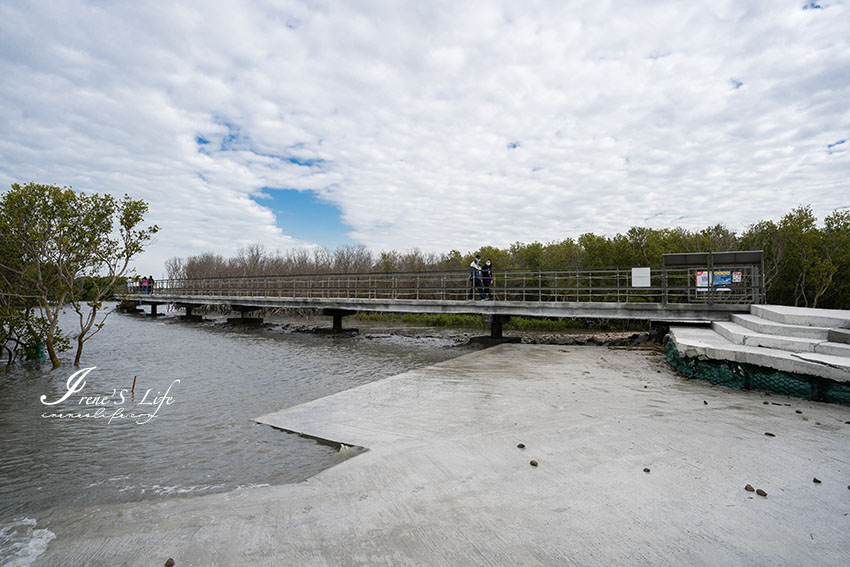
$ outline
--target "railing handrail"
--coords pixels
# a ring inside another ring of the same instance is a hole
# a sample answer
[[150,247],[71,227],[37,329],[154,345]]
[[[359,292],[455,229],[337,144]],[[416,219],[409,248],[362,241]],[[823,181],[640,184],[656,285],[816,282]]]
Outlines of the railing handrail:
[[[256,296],[298,298],[305,297],[391,299],[469,299],[470,295],[490,296],[500,300],[579,302],[726,303],[764,303],[764,286],[760,266],[749,264],[731,264],[704,267],[688,266],[643,266],[650,269],[650,285],[639,287],[633,285],[631,267],[578,267],[562,269],[493,269],[493,279],[481,286],[470,278],[469,270],[452,270],[307,274],[236,276],[166,279],[155,282],[152,294],[191,295],[230,297]],[[712,272],[712,284],[698,277],[699,272]],[[139,287],[138,282],[128,282],[129,292]],[[716,280],[717,272],[725,272],[722,284]]]
[[[182,281],[239,280],[273,278],[302,278],[309,277],[313,278],[367,276],[398,276],[468,274],[468,267],[454,270],[433,270],[386,272],[381,271],[363,272],[330,272],[282,274],[238,275],[207,276],[190,278],[167,278],[161,281]],[[587,266],[564,268],[548,268],[544,269],[522,268],[493,268],[500,273],[513,274],[550,274],[570,272],[623,271],[631,271],[633,267],[649,268],[654,271],[678,272],[683,271],[699,271],[698,267],[686,266],[676,266],[666,267],[658,265],[642,266]],[[732,264],[728,265],[716,265],[710,268],[715,271],[730,267],[747,267],[756,266],[753,264]],[[709,267],[705,266],[705,271],[709,271]]]

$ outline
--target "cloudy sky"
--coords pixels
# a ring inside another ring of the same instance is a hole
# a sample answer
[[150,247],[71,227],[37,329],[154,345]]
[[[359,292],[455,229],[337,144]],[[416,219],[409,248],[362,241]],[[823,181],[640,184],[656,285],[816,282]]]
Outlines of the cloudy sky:
[[31,181],[71,186],[84,191],[127,193],[150,202],[149,220],[161,226],[156,243],[136,263],[141,272],[160,274],[166,257],[212,251],[227,255],[255,241],[272,250],[294,246],[362,243],[373,249],[473,250],[483,244],[560,240],[587,232],[614,234],[635,226],[700,228],[720,222],[737,231],[756,221],[780,216],[799,204],[811,204],[819,217],[850,204],[850,8],[848,0],[568,1],[421,1],[91,2],[0,0],[0,186]]

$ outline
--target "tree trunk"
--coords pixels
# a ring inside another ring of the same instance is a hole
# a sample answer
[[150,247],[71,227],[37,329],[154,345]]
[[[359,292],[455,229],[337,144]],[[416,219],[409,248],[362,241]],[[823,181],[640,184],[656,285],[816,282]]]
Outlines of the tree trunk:
[[78,338],[78,343],[75,357],[74,362],[74,366],[79,367],[84,344],[84,340],[81,334]]
[[58,368],[60,366],[60,362],[53,343],[53,336],[49,334],[46,340],[46,344],[48,352],[49,357],[54,368]]

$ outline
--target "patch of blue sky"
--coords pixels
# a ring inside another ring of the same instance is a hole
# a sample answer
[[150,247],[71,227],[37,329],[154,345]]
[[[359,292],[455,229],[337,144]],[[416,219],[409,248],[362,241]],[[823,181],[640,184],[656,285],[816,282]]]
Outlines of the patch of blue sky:
[[730,81],[733,87],[733,88],[737,89],[741,88],[742,85],[743,87],[743,82],[740,81],[734,78],[730,78]]
[[815,2],[810,2],[802,6],[803,11],[804,10],[818,10],[823,9],[821,5],[819,3]]
[[[323,168],[325,163],[324,159],[299,156],[288,153],[283,155],[258,151],[254,146],[249,136],[243,132],[241,128],[231,123],[223,121],[219,123],[227,128],[227,134],[221,138],[218,151],[224,152],[231,151],[245,151],[250,152],[258,156],[271,158],[279,161],[291,163],[300,167],[317,168]],[[202,135],[196,135],[195,139],[199,152],[209,155],[210,140]],[[301,149],[304,145],[298,144],[289,148],[293,150]]]
[[843,153],[846,148],[845,143],[846,145],[846,139],[841,139],[833,143],[827,145],[827,154],[839,153]]
[[266,188],[262,192],[262,196],[252,197],[259,205],[271,209],[275,216],[277,226],[281,228],[285,234],[299,240],[308,241],[333,249],[341,245],[354,243],[346,234],[352,229],[341,221],[341,210],[335,205],[320,198],[314,191],[305,190]]

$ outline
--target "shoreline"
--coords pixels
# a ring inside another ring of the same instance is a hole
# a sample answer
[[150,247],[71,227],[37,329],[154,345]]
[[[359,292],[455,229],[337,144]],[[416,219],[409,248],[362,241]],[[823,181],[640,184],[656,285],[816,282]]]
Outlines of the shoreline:
[[[150,565],[174,558],[176,565],[279,564],[320,565],[508,564],[555,565],[572,562],[589,565],[650,564],[796,564],[843,565],[850,547],[840,528],[850,510],[848,467],[841,449],[850,439],[850,408],[787,398],[788,406],[762,405],[765,393],[736,391],[682,379],[653,351],[532,345],[501,345],[375,382],[258,418],[270,425],[368,449],[300,483],[171,500],[73,510],[75,530],[60,530],[36,565],[68,563]],[[768,492],[766,499],[743,490],[748,482]],[[51,528],[49,515],[38,527]]]

